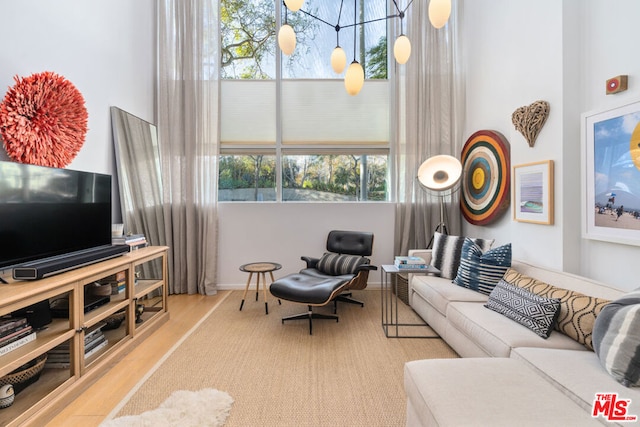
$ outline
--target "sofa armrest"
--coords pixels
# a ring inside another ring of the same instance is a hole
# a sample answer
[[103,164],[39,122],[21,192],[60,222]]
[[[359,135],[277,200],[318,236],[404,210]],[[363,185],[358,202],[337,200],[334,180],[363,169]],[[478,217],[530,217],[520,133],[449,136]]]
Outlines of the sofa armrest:
[[431,264],[432,254],[432,249],[412,249],[408,251],[408,256],[417,256],[423,258],[427,264]]

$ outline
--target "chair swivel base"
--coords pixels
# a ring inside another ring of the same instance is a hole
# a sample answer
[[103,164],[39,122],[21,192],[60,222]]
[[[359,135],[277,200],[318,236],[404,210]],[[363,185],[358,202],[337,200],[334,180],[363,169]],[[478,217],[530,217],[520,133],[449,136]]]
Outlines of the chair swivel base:
[[308,308],[308,312],[290,316],[284,317],[283,316],[282,321],[283,325],[285,321],[292,320],[309,319],[309,330],[311,336],[312,334],[312,321],[315,317],[315,319],[327,319],[339,321],[338,315],[333,315],[317,313],[313,312],[312,308],[309,304]]
[[335,301],[337,305],[337,301],[360,305],[362,307],[364,307],[364,302],[351,298],[353,294],[349,293],[344,293],[337,296],[334,301]]

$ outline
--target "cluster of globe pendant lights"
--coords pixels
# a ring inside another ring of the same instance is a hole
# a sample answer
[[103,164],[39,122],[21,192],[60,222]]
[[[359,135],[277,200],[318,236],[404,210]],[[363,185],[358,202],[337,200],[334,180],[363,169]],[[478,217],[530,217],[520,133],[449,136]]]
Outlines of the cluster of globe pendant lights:
[[[345,89],[349,95],[357,95],[363,87],[364,81],[364,71],[362,66],[355,58],[355,51],[354,54],[354,60],[349,66],[345,74]],[[430,0],[428,9],[429,19],[432,25],[436,28],[442,28],[446,23],[451,13],[451,0]],[[282,52],[288,56],[292,54],[296,46],[296,37],[295,32],[289,24],[286,23],[280,27],[278,34],[278,44]],[[400,64],[405,64],[408,60],[411,54],[411,44],[409,39],[401,29],[401,34],[394,43],[394,58]],[[330,60],[332,68],[336,74],[341,74],[345,69],[347,62],[347,57],[345,51],[338,45],[332,52]],[[284,0],[284,4],[289,11],[296,12],[302,8],[304,0]],[[404,11],[398,15],[402,21],[404,17]],[[338,26],[336,31],[340,31]]]

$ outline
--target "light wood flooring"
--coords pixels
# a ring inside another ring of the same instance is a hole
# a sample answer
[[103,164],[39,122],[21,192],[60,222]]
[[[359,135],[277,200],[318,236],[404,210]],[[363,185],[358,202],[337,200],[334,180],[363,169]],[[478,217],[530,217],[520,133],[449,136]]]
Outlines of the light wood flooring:
[[76,399],[46,425],[67,427],[80,426],[85,427],[98,426],[104,419],[160,359],[206,314],[214,307],[221,297],[231,291],[221,291],[215,296],[189,295],[171,295],[168,299],[170,318],[164,325],[136,347],[102,377],[93,384]]

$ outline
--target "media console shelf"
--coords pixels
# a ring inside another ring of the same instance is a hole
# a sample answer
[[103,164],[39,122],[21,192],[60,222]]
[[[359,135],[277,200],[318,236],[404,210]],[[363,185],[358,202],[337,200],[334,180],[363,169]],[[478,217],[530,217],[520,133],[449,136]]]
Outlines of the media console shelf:
[[[0,356],[0,378],[34,360],[47,356],[47,360],[38,380],[18,393],[12,406],[0,410],[0,426],[44,425],[51,417],[115,364],[125,354],[169,319],[167,303],[167,246],[152,246],[139,249],[121,256],[39,280],[0,284],[0,317],[44,301],[64,302],[66,309],[54,311],[54,318],[44,329],[36,331],[36,339],[14,350]],[[113,287],[113,295],[97,304],[85,306],[99,285]]]

